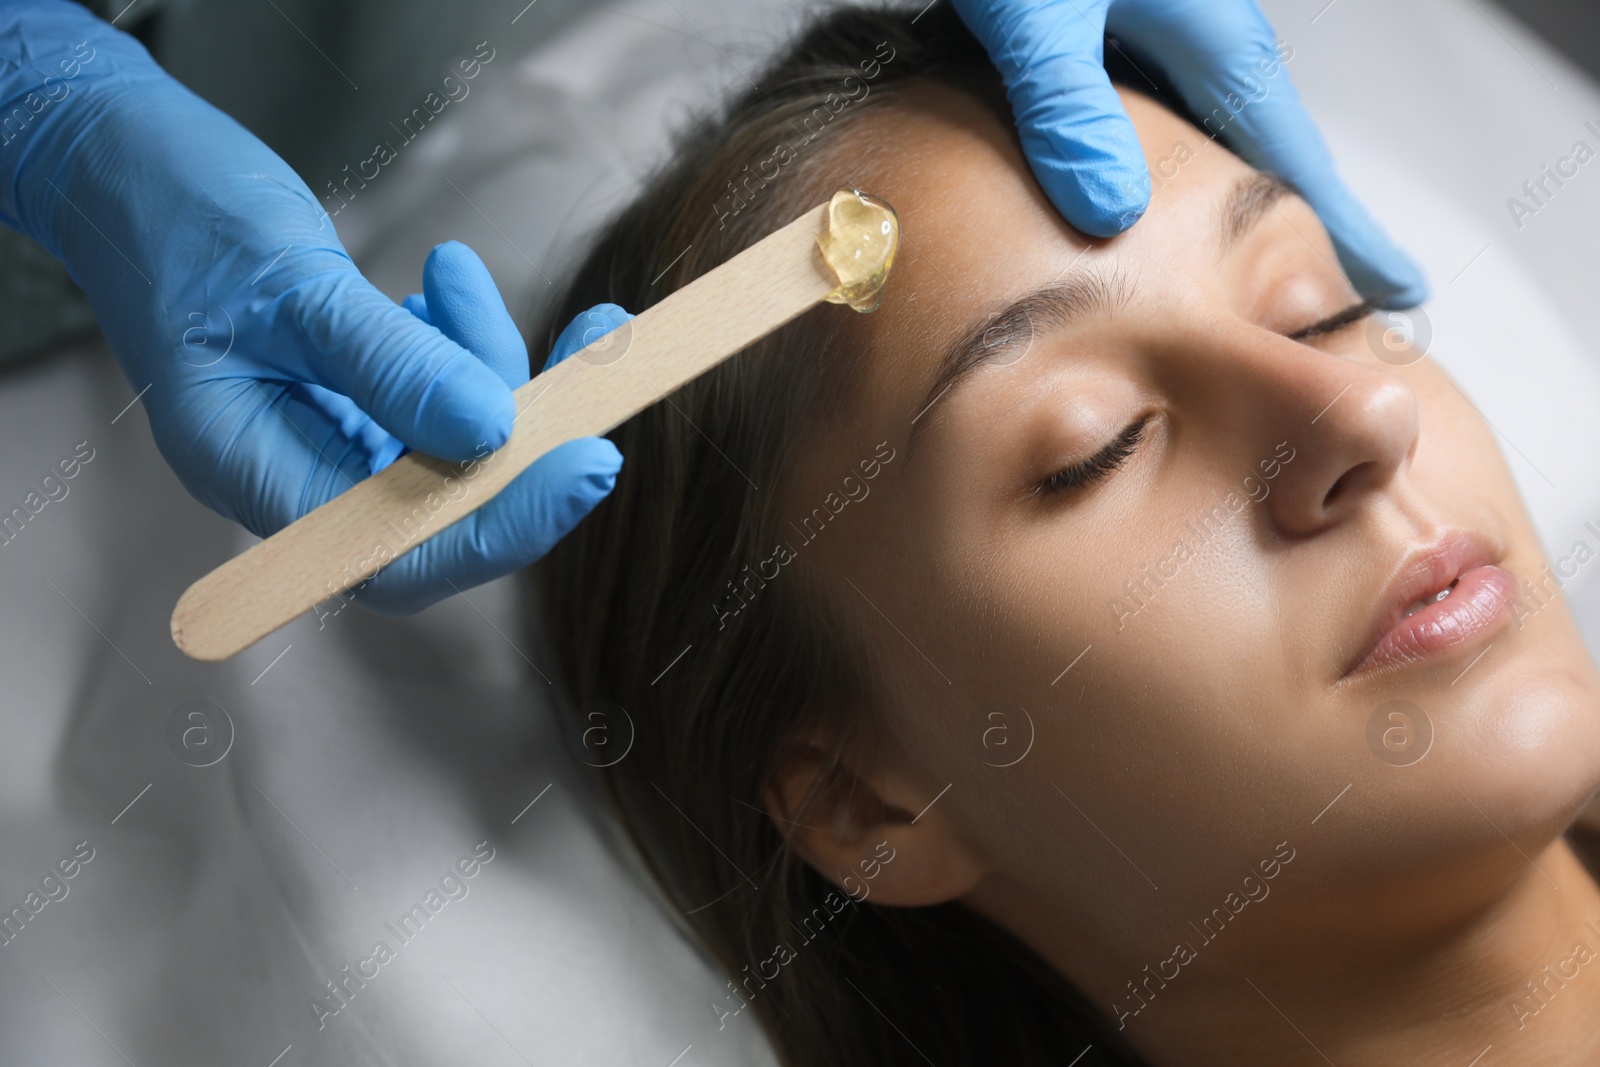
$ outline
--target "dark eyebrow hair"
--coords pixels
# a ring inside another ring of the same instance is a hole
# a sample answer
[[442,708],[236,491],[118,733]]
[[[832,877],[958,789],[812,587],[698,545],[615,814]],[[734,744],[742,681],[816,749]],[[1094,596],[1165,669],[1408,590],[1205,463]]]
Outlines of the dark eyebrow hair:
[[1222,202],[1220,211],[1219,232],[1220,254],[1225,255],[1281,198],[1299,195],[1295,188],[1279,177],[1265,173],[1257,172],[1245,176],[1235,183]]
[[974,325],[941,353],[938,372],[913,420],[907,448],[908,457],[925,424],[921,420],[936,403],[976,370],[1007,356],[1021,359],[1038,334],[1061,328],[1092,313],[1108,313],[1126,302],[1133,288],[1124,275],[1085,272],[1066,281],[1053,283],[1025,294],[994,315]]

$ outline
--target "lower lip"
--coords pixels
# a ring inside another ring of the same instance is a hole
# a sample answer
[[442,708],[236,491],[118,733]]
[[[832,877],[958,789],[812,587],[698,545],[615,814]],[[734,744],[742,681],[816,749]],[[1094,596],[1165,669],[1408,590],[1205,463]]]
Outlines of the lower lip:
[[1473,644],[1509,617],[1518,592],[1514,578],[1499,566],[1487,565],[1463,573],[1448,597],[1396,622],[1352,673],[1379,669],[1418,661],[1447,653]]

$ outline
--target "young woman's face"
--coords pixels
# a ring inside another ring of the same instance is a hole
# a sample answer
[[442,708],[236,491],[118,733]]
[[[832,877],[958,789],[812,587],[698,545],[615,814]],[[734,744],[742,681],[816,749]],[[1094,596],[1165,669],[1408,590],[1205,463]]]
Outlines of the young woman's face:
[[[1600,678],[1563,603],[1496,604],[1492,571],[1474,576],[1471,609],[1432,629],[1432,652],[1405,645],[1362,665],[1410,561],[1446,538],[1461,545],[1460,567],[1496,564],[1519,581],[1539,578],[1545,559],[1491,429],[1434,360],[1392,348],[1369,317],[1337,318],[1359,303],[1313,210],[1146,97],[1123,93],[1155,178],[1151,209],[1125,236],[1092,244],[1064,224],[1036,185],[1003,118],[951,90],[929,88],[856,129],[854,144],[895,144],[895,153],[864,158],[850,178],[897,207],[905,239],[881,309],[844,327],[863,377],[844,414],[809,446],[784,499],[797,518],[812,512],[886,440],[895,458],[813,543],[796,543],[798,565],[858,624],[884,674],[884,706],[863,710],[887,723],[893,754],[865,775],[911,782],[982,871],[958,894],[1033,940],[1064,944],[1091,970],[1163,958],[1251,874],[1293,850],[1266,888],[1302,905],[1264,905],[1211,959],[1282,948],[1315,900],[1319,922],[1380,932],[1475,905],[1535,858],[1600,783]],[[1089,460],[1139,425],[1122,465],[1080,485],[1057,473]],[[943,375],[943,361],[967,341],[966,374]]]

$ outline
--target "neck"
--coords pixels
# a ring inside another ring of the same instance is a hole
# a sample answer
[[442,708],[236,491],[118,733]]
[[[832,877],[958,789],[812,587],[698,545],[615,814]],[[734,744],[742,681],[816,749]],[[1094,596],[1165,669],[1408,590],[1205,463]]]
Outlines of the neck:
[[[1514,855],[1519,869],[1505,893],[1443,927],[1427,923],[1444,909],[1421,908],[1403,922],[1374,895],[1354,910],[1313,905],[1296,909],[1302,925],[1310,917],[1311,935],[1261,937],[1245,957],[1231,951],[1241,944],[1206,949],[1123,1023],[1122,1033],[1157,1067],[1204,1067],[1251,1062],[1313,1067],[1363,1067],[1403,1063],[1427,1067],[1485,1067],[1506,1062],[1581,1067],[1600,1062],[1600,889],[1564,837],[1527,862]],[[1100,1005],[1126,1002],[1128,991],[1084,973],[1083,960],[1095,954],[1074,938],[1024,937]],[[1130,963],[1094,970],[1121,976]]]

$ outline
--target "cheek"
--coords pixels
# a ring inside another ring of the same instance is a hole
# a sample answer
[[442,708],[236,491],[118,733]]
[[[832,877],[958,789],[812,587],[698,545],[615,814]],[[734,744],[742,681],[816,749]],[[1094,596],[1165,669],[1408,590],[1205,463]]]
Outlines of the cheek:
[[1164,526],[1128,522],[1103,545],[1085,545],[1082,530],[1062,545],[1045,538],[991,547],[990,553],[907,582],[936,595],[922,606],[923,615],[944,620],[927,653],[952,678],[903,705],[919,709],[902,723],[925,763],[987,797],[996,819],[1045,818],[1045,811],[1066,812],[1058,826],[1063,834],[1096,833],[1057,791],[1064,790],[1098,823],[1105,817],[1133,840],[1155,844],[1176,863],[1188,841],[1216,848],[1218,812],[1256,848],[1255,800],[1265,781],[1285,789],[1274,753],[1288,746],[1294,719],[1276,713],[1293,703],[1285,687],[1295,649],[1285,645],[1271,615],[1247,594],[1247,534],[1226,530],[1153,593],[1119,632],[1111,605],[1127,581],[1139,582],[1147,566],[1158,572],[1176,537]]
[[1494,431],[1467,398],[1430,358],[1397,372],[1417,391],[1421,426],[1411,472],[1423,494],[1446,508],[1468,491],[1515,520],[1518,526],[1531,531],[1531,524]]
[[1480,725],[1476,740],[1489,751],[1500,753],[1507,762],[1513,764],[1530,754],[1549,747],[1560,737],[1573,731],[1592,734],[1594,690],[1568,671],[1553,677],[1540,671],[1540,677],[1523,679],[1526,684],[1517,686],[1504,701],[1495,703]]

